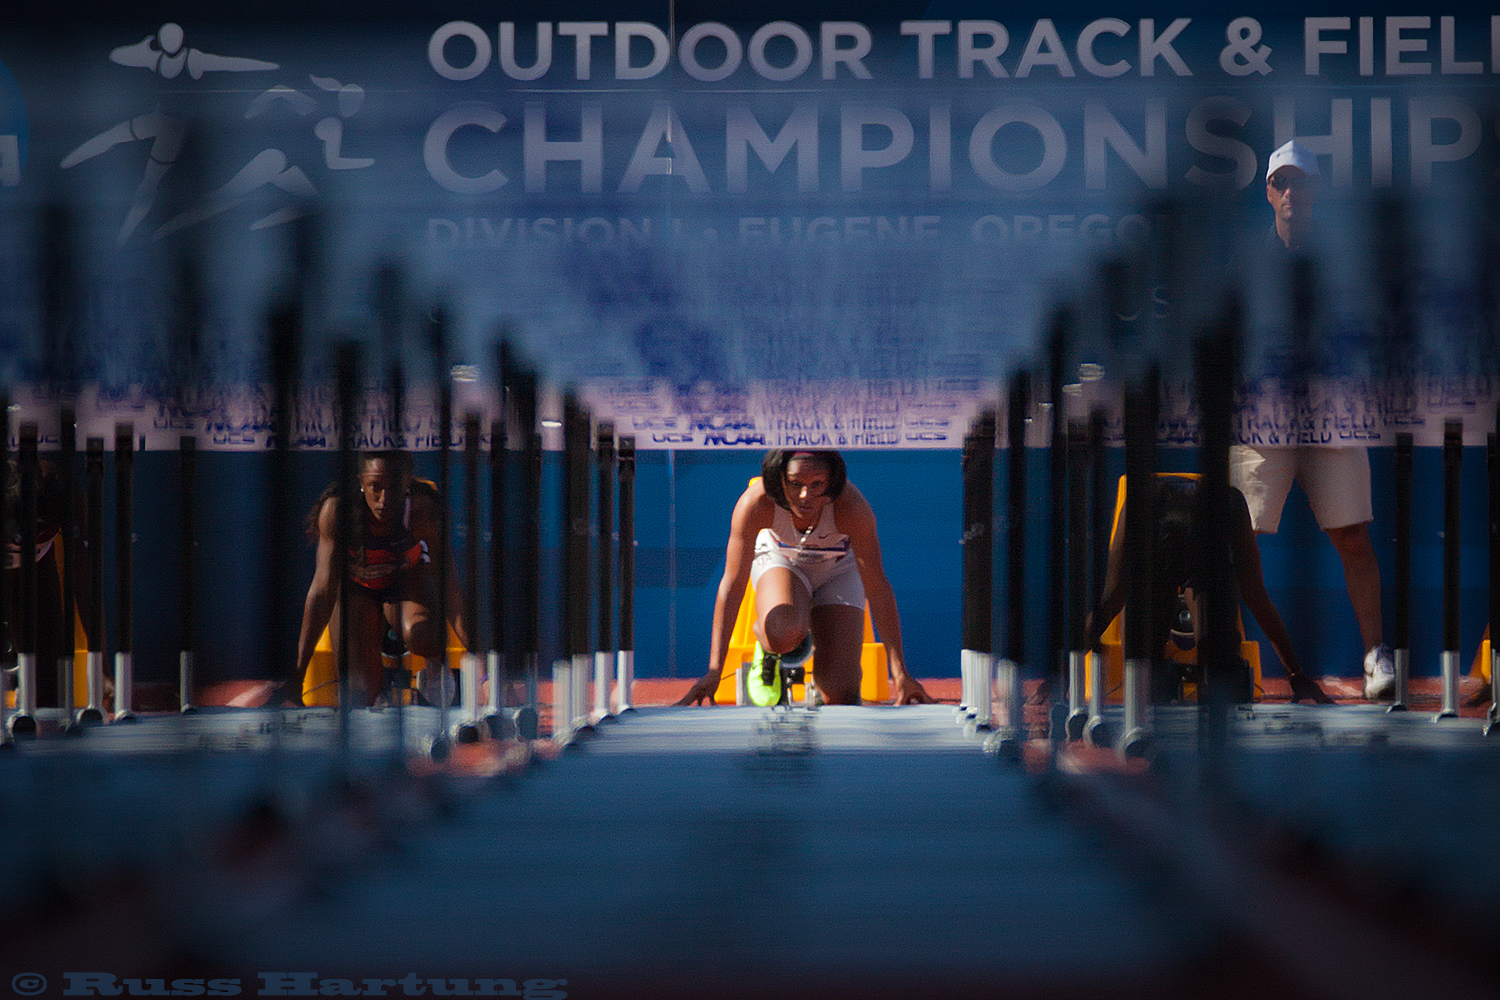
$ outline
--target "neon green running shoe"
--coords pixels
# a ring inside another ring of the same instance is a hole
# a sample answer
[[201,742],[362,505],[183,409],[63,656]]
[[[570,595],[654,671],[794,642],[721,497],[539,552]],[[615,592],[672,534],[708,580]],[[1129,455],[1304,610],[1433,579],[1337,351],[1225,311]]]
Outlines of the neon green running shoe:
[[747,685],[748,696],[752,704],[761,707],[771,707],[780,703],[782,696],[782,673],[780,669],[780,658],[775,654],[765,652],[757,641],[747,678]]

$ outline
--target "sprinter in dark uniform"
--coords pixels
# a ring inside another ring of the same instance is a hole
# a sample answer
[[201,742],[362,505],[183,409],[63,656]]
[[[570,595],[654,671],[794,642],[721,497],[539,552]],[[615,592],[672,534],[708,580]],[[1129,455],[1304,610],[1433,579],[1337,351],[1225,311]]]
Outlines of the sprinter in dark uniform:
[[[1173,632],[1186,632],[1183,641],[1199,642],[1195,592],[1200,589],[1196,578],[1205,544],[1227,545],[1238,609],[1240,601],[1248,606],[1286,671],[1294,701],[1332,702],[1324,690],[1303,671],[1293,649],[1290,636],[1265,587],[1259,553],[1243,493],[1231,486],[1221,487],[1219,516],[1228,533],[1225,538],[1204,538],[1197,515],[1199,499],[1197,482],[1174,484],[1156,478],[1156,525],[1151,556],[1154,585],[1148,649],[1162,652],[1174,638]],[[1123,510],[1110,547],[1104,590],[1087,626],[1090,646],[1095,645],[1102,631],[1124,609],[1124,515]],[[1183,630],[1182,617],[1192,618]]]
[[[392,451],[361,454],[359,462],[359,486],[362,499],[354,523],[350,550],[341,557],[352,585],[347,595],[340,592],[341,570],[338,548],[339,484],[330,484],[308,515],[308,535],[317,547],[315,573],[306,597],[294,676],[272,696],[273,702],[300,702],[302,681],[324,626],[329,627],[336,652],[344,638],[340,633],[339,601],[349,600],[351,685],[355,703],[371,704],[385,686],[381,650],[387,629],[393,631],[410,653],[442,663],[446,657],[446,629],[437,617],[439,577],[436,559],[443,521],[440,497],[431,483],[413,478],[410,454]],[[462,642],[468,639],[451,562],[447,582],[449,619]]]

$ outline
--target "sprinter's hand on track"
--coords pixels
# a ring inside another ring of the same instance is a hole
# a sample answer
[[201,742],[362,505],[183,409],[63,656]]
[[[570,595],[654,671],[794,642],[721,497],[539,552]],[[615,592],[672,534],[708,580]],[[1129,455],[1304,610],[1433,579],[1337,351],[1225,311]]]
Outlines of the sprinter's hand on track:
[[900,681],[892,703],[897,706],[911,704],[931,704],[935,701],[925,690],[918,680],[909,676],[903,676]]
[[710,707],[716,705],[714,694],[720,682],[720,677],[712,674],[708,674],[698,680],[683,698],[676,702],[675,706],[684,706],[704,704]]

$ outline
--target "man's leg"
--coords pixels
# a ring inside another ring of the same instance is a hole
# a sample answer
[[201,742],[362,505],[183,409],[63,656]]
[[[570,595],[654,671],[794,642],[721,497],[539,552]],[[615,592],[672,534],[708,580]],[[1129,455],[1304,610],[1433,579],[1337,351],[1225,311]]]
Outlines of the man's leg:
[[1361,636],[1363,648],[1367,651],[1380,645],[1383,639],[1383,627],[1381,609],[1381,585],[1379,568],[1366,522],[1342,527],[1327,529],[1327,533],[1343,564],[1347,588]]

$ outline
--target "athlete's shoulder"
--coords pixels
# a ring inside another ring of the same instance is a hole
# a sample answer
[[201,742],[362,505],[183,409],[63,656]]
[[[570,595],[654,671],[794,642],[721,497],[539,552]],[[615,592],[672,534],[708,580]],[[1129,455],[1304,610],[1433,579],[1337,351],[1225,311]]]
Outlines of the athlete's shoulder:
[[756,477],[749,484],[737,502],[734,514],[735,521],[747,528],[769,527],[774,516],[775,502],[767,492],[760,478]]

